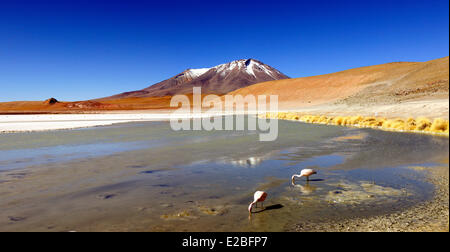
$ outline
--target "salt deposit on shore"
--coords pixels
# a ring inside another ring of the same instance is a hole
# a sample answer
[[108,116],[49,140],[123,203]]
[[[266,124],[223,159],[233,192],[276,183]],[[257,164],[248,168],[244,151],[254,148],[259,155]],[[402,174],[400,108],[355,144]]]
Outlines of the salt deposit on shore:
[[83,114],[60,114],[54,115],[46,114],[44,115],[0,115],[0,132],[4,133],[7,132],[16,132],[39,131],[65,129],[70,129],[88,127],[109,125],[117,123],[131,122],[135,121],[152,120],[168,118],[168,115],[160,114]]
[[[111,113],[107,114],[52,114],[30,115],[0,115],[0,133],[19,132],[43,131],[52,130],[71,129],[88,127],[112,125],[112,124],[143,121],[159,121],[170,120],[173,114],[168,112],[166,113],[150,113],[128,114]],[[206,113],[200,114],[187,114],[177,114],[176,118],[197,118],[213,116],[218,116]]]

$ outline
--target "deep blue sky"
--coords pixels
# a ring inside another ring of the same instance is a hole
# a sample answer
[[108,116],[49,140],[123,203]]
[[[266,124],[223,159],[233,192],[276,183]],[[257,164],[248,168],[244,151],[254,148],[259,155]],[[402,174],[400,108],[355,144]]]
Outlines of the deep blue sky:
[[425,61],[449,55],[449,0],[418,1],[373,0],[349,1],[243,1],[166,1],[158,3],[147,1],[38,1],[0,0],[0,101],[23,100],[42,100],[52,97],[62,100],[79,100],[102,97],[125,91],[137,90],[168,78],[188,68],[209,67],[243,58],[255,58],[276,68],[291,77],[301,77],[329,73],[356,67],[399,61]]

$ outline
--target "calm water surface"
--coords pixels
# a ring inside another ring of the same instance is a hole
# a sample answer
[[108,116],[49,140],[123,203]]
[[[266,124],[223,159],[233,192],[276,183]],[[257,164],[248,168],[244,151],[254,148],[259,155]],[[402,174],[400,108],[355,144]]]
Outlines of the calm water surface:
[[[131,123],[86,129],[0,135],[0,231],[11,230],[62,231],[185,231],[283,231],[302,221],[317,222],[338,218],[348,218],[386,213],[409,207],[430,198],[434,187],[426,181],[426,174],[416,167],[437,165],[448,156],[449,148],[448,138],[411,134],[306,124],[295,122],[279,121],[279,140],[272,142],[258,142],[258,131],[193,131],[173,132],[167,122]],[[269,194],[264,207],[255,209],[256,213],[249,218],[247,208],[256,190],[265,190]],[[313,167],[319,172],[309,182],[299,179],[293,186],[290,182],[291,175],[307,167]]]

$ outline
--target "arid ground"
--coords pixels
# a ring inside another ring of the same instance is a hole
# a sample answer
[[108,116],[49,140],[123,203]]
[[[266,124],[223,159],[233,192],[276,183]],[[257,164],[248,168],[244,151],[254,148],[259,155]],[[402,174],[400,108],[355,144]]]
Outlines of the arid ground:
[[[416,117],[441,118],[448,119],[449,111],[449,56],[440,59],[424,62],[399,62],[358,68],[324,75],[264,82],[233,91],[231,95],[272,95],[279,95],[279,110],[330,115],[351,115],[397,117]],[[50,99],[46,101],[21,101],[0,103],[0,114],[66,113],[127,113],[131,110],[139,110],[139,113],[152,113],[154,109],[170,109],[170,96],[163,97],[130,98],[110,100],[98,100],[67,102],[55,101]]]

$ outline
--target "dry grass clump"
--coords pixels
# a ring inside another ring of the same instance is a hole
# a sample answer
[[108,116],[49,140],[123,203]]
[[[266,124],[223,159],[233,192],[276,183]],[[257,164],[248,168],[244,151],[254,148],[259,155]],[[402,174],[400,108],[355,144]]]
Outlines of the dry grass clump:
[[346,116],[337,116],[333,117],[329,116],[303,115],[301,116],[296,113],[290,112],[281,112],[277,113],[266,113],[265,118],[292,120],[300,121],[308,123],[334,125],[349,126],[365,128],[378,128],[387,130],[413,132],[418,132],[438,134],[449,136],[449,121],[439,118],[434,119],[433,122],[429,119],[422,117],[416,119],[412,118],[405,119],[399,118],[393,119],[389,119],[381,117]]
[[433,132],[442,132],[449,133],[449,121],[441,119],[442,118],[438,118],[433,121],[433,122],[430,129]]
[[428,130],[431,126],[432,124],[430,120],[426,118],[425,118],[422,117],[417,119],[417,124],[416,129],[419,130],[423,131]]

